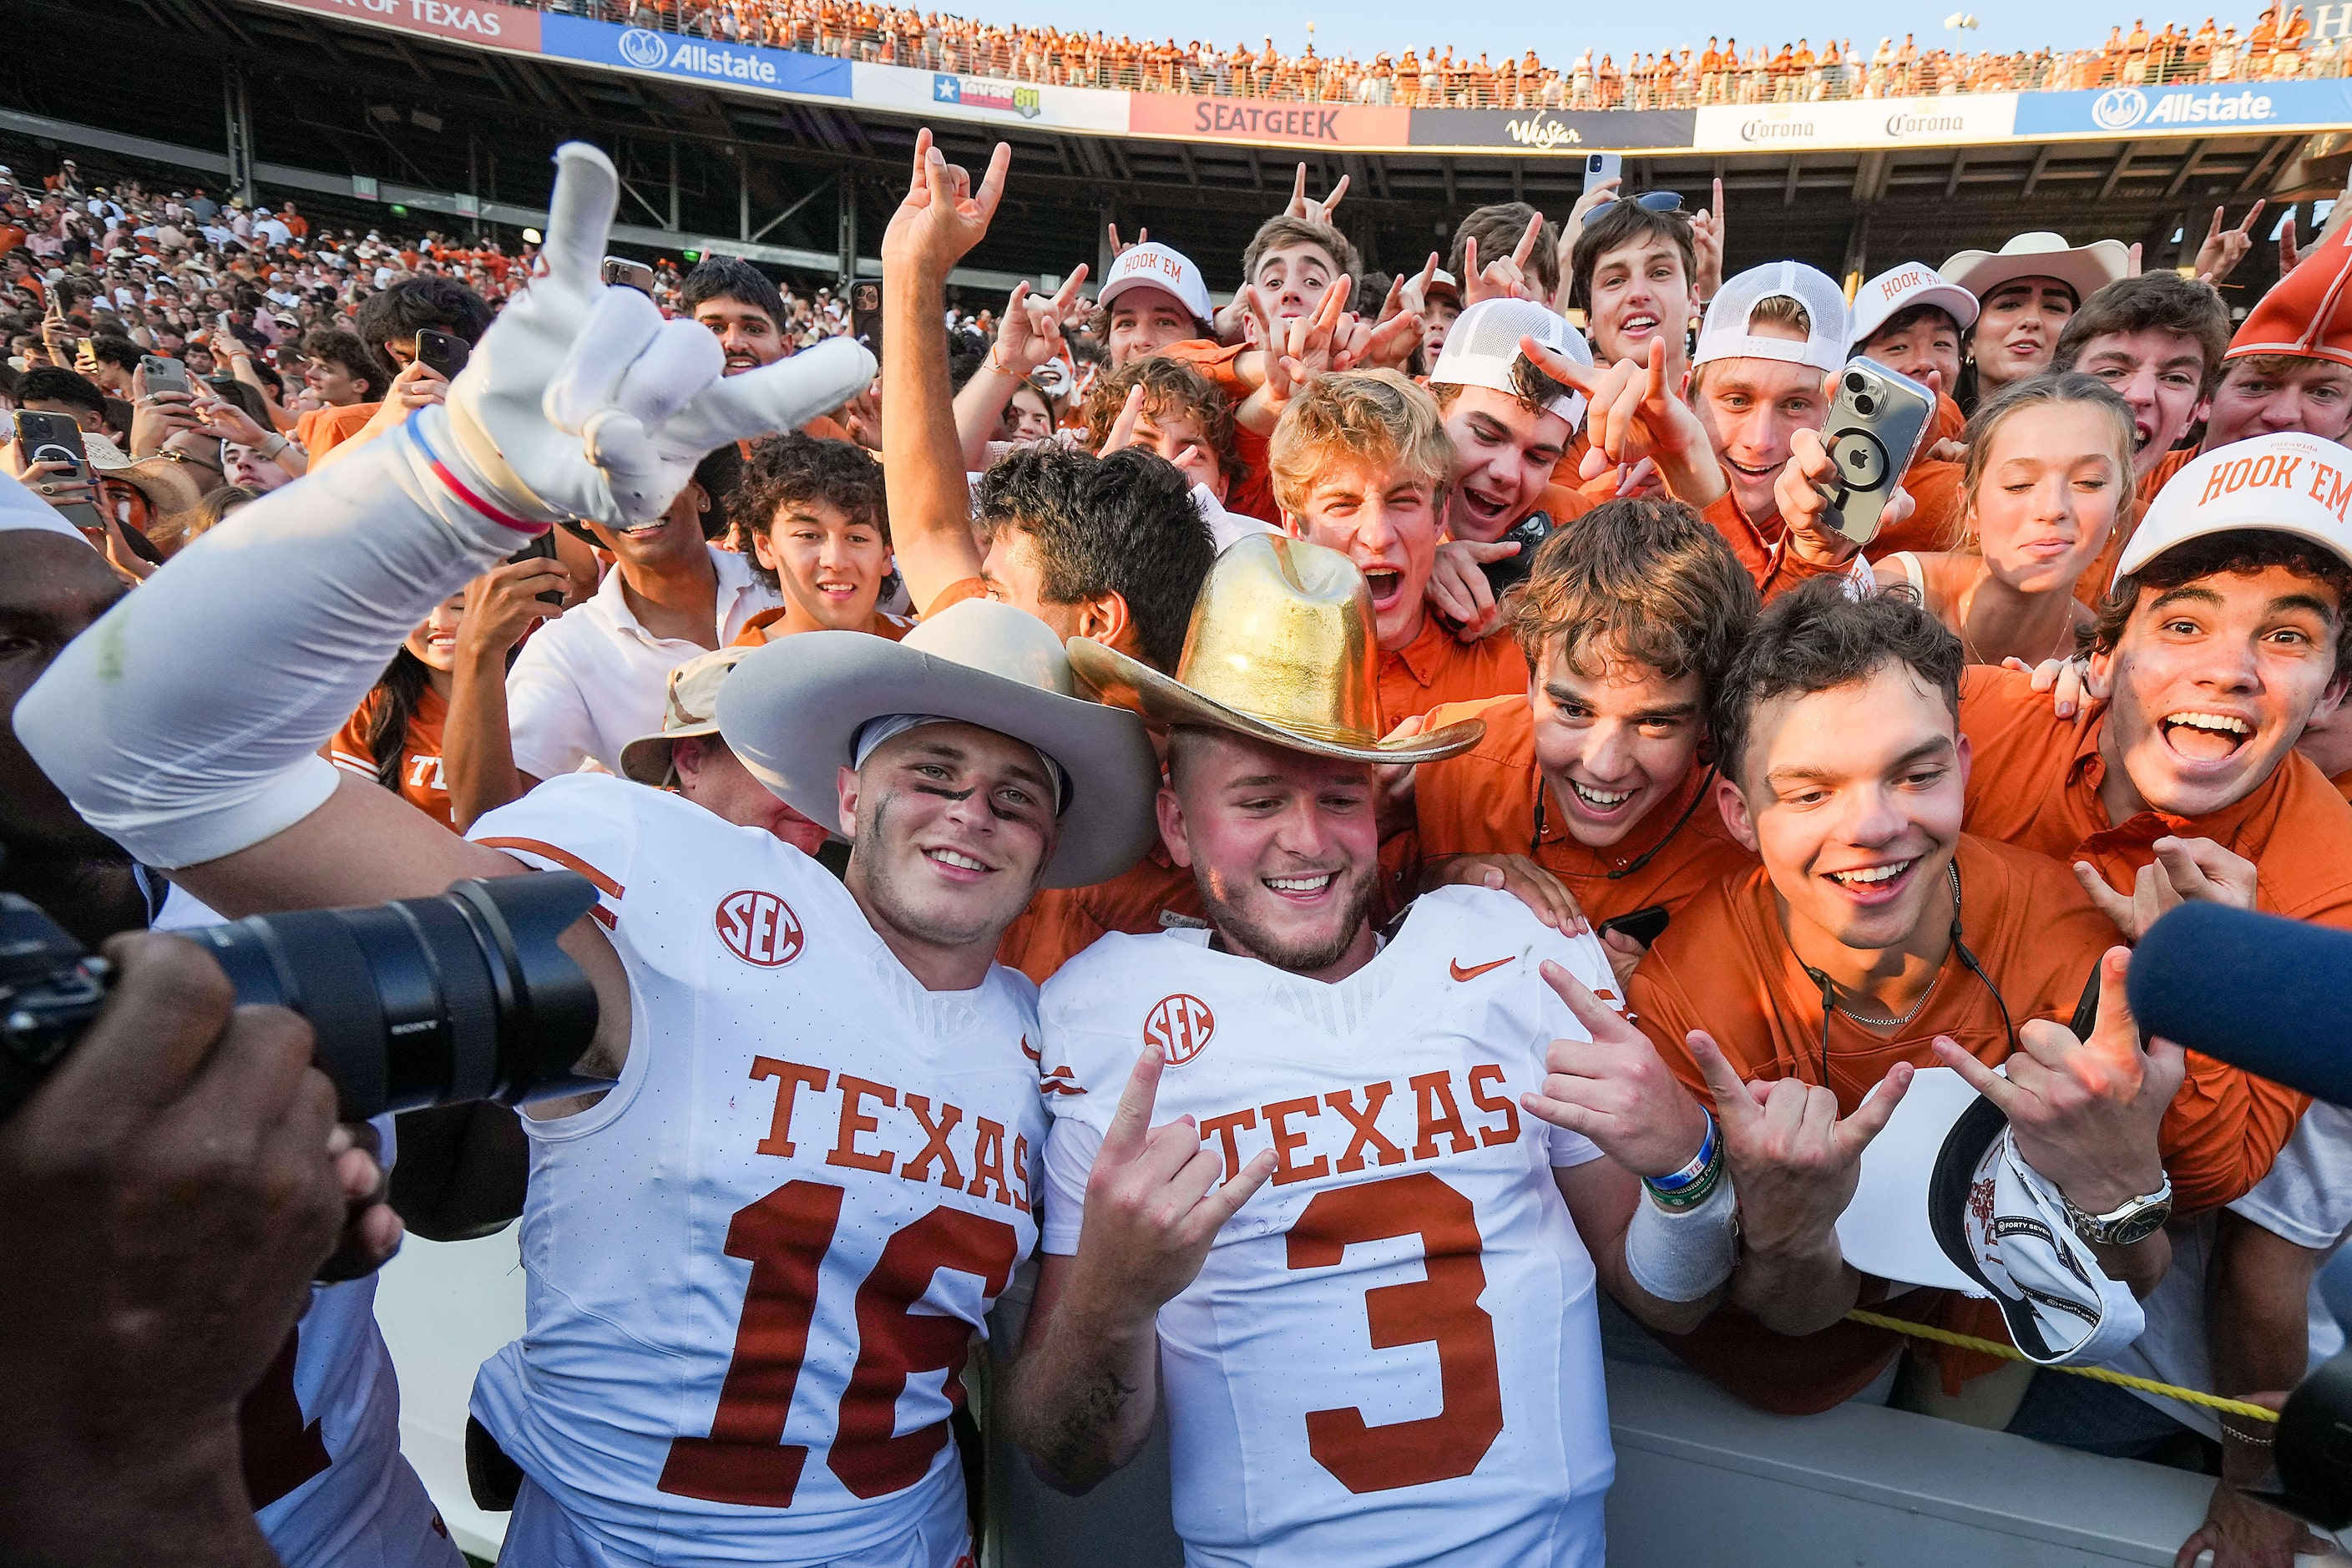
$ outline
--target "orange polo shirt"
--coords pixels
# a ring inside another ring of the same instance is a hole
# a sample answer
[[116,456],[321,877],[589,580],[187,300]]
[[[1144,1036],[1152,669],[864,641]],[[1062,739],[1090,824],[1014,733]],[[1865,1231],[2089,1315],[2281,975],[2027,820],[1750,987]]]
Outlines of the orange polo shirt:
[[1848,567],[1821,568],[1788,549],[1786,523],[1776,511],[1760,525],[1749,521],[1728,490],[1697,514],[1715,527],[1755,582],[1762,597],[1769,601],[1817,575],[1844,574]]
[[1731,837],[1712,798],[1712,770],[1696,764],[1680,787],[1658,802],[1625,839],[1605,849],[1589,848],[1570,835],[1557,802],[1549,799],[1534,759],[1534,715],[1524,694],[1472,704],[1446,705],[1429,713],[1431,729],[1473,718],[1486,721],[1486,735],[1478,745],[1461,754],[1417,768],[1414,789],[1418,853],[1427,858],[1457,854],[1526,854],[1566,883],[1589,920],[1597,923],[1656,905],[1675,911],[1696,894],[1754,866],[1754,858]]
[[2314,763],[2294,751],[2246,797],[2223,809],[2189,819],[2147,810],[2120,824],[2111,823],[2100,792],[2107,764],[2099,749],[2106,716],[2104,704],[2068,721],[2054,718],[2048,695],[2032,692],[2025,674],[1981,665],[1963,671],[1959,723],[1973,750],[1965,828],[2063,861],[2088,860],[2115,889],[2127,889],[2141,867],[2154,862],[2154,840],[2168,836],[2206,837],[2258,865],[2257,907],[2264,911],[2352,930],[2352,806]]
[[2123,551],[2137,527],[2137,520],[2165,484],[2199,453],[2193,448],[2170,450],[2137,489],[2137,510],[2128,526],[2117,526],[2105,547],[2076,582],[2074,595],[2077,600],[2095,610],[2111,586]]
[[1206,917],[1192,870],[1176,866],[1157,838],[1149,854],[1128,871],[1105,882],[1081,888],[1041,889],[1001,938],[996,962],[1019,970],[1041,986],[1060,966],[1108,931],[1148,935],[1164,929],[1163,913],[1198,921]]
[[[1771,879],[1763,867],[1705,890],[1685,904],[1628,984],[1630,1009],[1669,1066],[1696,1094],[1708,1092],[1685,1037],[1704,1028],[1744,1079],[1793,1078],[1835,1089],[1842,1114],[1850,1114],[1893,1065],[1937,1066],[1931,1042],[1947,1036],[1989,1066],[2006,1060],[2012,1050],[2003,1018],[2069,1021],[2116,932],[2063,866],[2017,847],[1964,834],[1958,845],[1964,941],[1992,984],[1989,985],[1950,952],[1919,1012],[1901,1029],[1874,1030],[1832,1009],[1823,1049],[1823,997],[1787,939]],[[1663,1336],[1668,1345],[1727,1389],[1769,1410],[1802,1414],[1825,1408],[1866,1385],[1898,1351],[1898,1335],[1844,1322],[1811,1337],[1773,1336],[1744,1310],[1724,1309],[1688,1336]],[[2302,1108],[2256,1091],[2255,1079],[2193,1053],[2187,1078],[2160,1127],[2160,1148],[2181,1211],[2210,1209],[2242,1194],[2267,1171]],[[1991,1303],[1932,1291],[1940,1302],[1905,1296],[1902,1314],[1994,1340],[2006,1338]],[[1974,1376],[1999,1363],[1974,1359],[1947,1368]]]
[[1913,514],[1903,521],[1882,530],[1864,550],[1873,562],[1900,551],[1932,552],[1956,549],[1964,529],[1964,469],[1962,464],[1922,459],[1907,469],[1903,483],[1914,502]]
[[1383,732],[1392,730],[1398,723],[1447,703],[1469,702],[1526,691],[1529,678],[1528,667],[1514,637],[1503,632],[1467,645],[1455,638],[1434,615],[1424,612],[1422,632],[1402,648],[1380,653],[1378,687]]
[[312,462],[355,434],[372,418],[381,405],[377,401],[360,404],[327,407],[305,412],[297,420],[295,441],[303,447],[307,458]]

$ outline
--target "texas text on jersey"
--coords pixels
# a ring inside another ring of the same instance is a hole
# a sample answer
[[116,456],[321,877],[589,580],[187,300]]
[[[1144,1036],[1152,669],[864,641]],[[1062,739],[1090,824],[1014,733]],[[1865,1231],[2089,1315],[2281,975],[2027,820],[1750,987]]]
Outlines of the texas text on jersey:
[[606,777],[558,778],[477,824],[475,837],[535,865],[581,870],[601,889],[595,912],[627,967],[636,1024],[623,1076],[601,1102],[557,1121],[526,1121],[534,1150],[520,1247],[528,1278],[526,1333],[482,1369],[473,1411],[530,1479],[509,1534],[538,1538],[527,1562],[837,1562],[945,1568],[969,1552],[962,1481],[947,1419],[964,1396],[961,1369],[989,1305],[1036,1240],[1029,1173],[1045,1127],[1027,1043],[1035,1034],[1034,986],[1001,967],[971,992],[928,993],[900,966],[833,876],[765,831],[738,827],[682,799]]
[[1353,976],[1328,984],[1209,948],[1206,931],[1105,937],[1058,973],[1041,997],[1045,1096],[1055,1119],[1045,1153],[1046,1252],[1075,1254],[1087,1172],[1137,1056],[1149,1042],[1166,1052],[1154,1121],[1192,1114],[1231,1175],[1262,1148],[1277,1152],[1276,1173],[1222,1229],[1198,1278],[1159,1313],[1163,1394],[1171,1425],[1176,1523],[1192,1563],[1383,1563],[1474,1551],[1480,1562],[1600,1563],[1602,1501],[1612,1476],[1591,1263],[1551,1173],[1600,1157],[1590,1142],[1525,1116],[1517,1097],[1540,1086],[1549,1042],[1588,1036],[1537,972],[1549,957],[1607,998],[1615,992],[1605,957],[1591,937],[1565,940],[1506,893],[1450,888],[1420,899],[1394,941]]

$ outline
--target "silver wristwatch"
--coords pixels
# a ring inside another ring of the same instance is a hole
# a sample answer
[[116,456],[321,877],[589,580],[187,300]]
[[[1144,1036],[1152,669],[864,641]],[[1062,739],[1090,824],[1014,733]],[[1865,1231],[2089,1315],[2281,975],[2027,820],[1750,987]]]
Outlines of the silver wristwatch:
[[2163,1226],[2169,1218],[2174,1199],[2168,1173],[2154,1193],[2131,1198],[2105,1214],[2092,1214],[2077,1206],[2062,1192],[2059,1195],[2073,1231],[2087,1244],[2127,1247],[2147,1238]]

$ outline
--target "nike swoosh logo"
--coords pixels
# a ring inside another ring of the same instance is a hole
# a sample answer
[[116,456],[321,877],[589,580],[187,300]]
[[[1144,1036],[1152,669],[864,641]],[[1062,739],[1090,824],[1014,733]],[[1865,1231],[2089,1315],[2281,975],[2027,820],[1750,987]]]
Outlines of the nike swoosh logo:
[[1507,956],[1465,969],[1457,961],[1449,962],[1449,969],[1453,979],[1457,982],[1467,982],[1484,973],[1513,962],[1512,958]]

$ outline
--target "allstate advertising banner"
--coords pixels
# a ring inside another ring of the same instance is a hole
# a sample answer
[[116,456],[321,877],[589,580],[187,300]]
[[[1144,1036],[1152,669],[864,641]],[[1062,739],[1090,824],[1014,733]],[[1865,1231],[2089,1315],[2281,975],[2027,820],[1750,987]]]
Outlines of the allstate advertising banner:
[[2031,94],[2021,98],[2016,128],[2020,136],[2083,135],[2157,137],[2168,134],[2205,135],[2352,126],[2352,80],[2335,79],[2158,87],[2122,86],[2100,91]]
[[1414,108],[1410,110],[1412,147],[1491,150],[1532,153],[1629,150],[1687,150],[1693,140],[1696,111],[1689,110],[1507,110]]
[[1415,110],[1402,107],[1279,101],[1138,92],[1127,94],[1130,133],[1199,142],[1266,145],[1310,145],[1338,149],[1408,150]]
[[1698,151],[1725,153],[1819,148],[1874,148],[1907,145],[1947,145],[2004,141],[2024,130],[2019,116],[2020,94],[2001,93],[1828,102],[1708,106],[1696,110],[1694,145]]
[[541,16],[541,53],[550,57],[713,85],[751,89],[794,95],[846,99],[852,94],[852,73],[848,60],[688,37],[547,13]]
[[1035,84],[969,74],[935,71],[857,61],[850,70],[853,98],[861,105],[932,118],[1033,124],[1045,128],[1124,133],[1129,128],[1128,94],[1124,91]]

